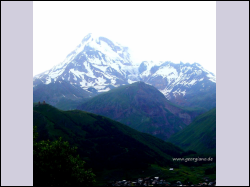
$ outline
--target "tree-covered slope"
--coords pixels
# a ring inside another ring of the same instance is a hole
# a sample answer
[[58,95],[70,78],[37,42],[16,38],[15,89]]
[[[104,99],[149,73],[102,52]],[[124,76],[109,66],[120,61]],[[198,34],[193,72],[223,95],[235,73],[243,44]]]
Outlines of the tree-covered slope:
[[82,159],[86,162],[86,166],[93,168],[93,171],[101,171],[105,169],[140,169],[146,168],[151,164],[156,164],[162,166],[166,166],[173,165],[172,157],[179,157],[183,151],[171,143],[166,142],[148,134],[142,133],[118,122],[112,120],[105,117],[78,110],[66,111],[58,110],[58,109],[47,104],[34,104],[33,111],[33,116],[34,126],[37,126],[39,136],[37,140],[55,140],[59,137],[61,137],[72,145],[78,147],[78,152]]
[[137,82],[132,84],[118,87],[89,99],[89,100],[79,106],[78,109],[105,116],[114,120],[118,121],[131,127],[139,131],[151,134],[161,139],[165,140],[171,135],[186,127],[198,115],[205,111],[203,110],[187,110],[179,107],[169,102],[161,92],[154,87],[143,82]]
[[215,154],[216,152],[216,108],[213,109],[197,117],[191,124],[181,131],[171,136],[167,141],[171,142],[176,145],[179,146],[185,150],[193,150],[197,152],[198,153],[211,154]]

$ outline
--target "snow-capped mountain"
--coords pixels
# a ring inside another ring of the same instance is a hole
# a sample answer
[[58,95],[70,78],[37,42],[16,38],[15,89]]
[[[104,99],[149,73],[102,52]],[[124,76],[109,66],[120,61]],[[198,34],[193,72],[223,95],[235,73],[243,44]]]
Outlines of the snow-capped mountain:
[[[200,65],[197,63],[192,64],[186,63],[175,64],[171,62],[153,62],[144,61],[139,65],[135,65],[131,59],[129,48],[112,41],[104,37],[88,34],[75,49],[66,57],[64,61],[54,67],[50,70],[35,76],[33,79],[33,83],[34,91],[39,84],[48,85],[57,82],[67,82],[74,86],[90,93],[89,97],[99,93],[108,91],[113,88],[122,85],[130,84],[137,81],[142,81],[155,87],[164,94],[166,98],[175,103],[184,106],[195,107],[193,106],[203,107],[209,109],[215,107],[215,95],[216,79],[214,74],[206,70]],[[208,101],[207,104],[202,104],[201,100]]]
[[140,79],[148,84],[152,85],[164,94],[166,98],[175,103],[182,106],[191,106],[189,107],[199,106],[199,98],[201,97],[210,102],[206,103],[207,107],[203,103],[199,107],[211,108],[215,107],[216,78],[214,74],[204,69],[200,64],[196,63],[192,64],[186,63],[175,64],[171,62],[157,62],[159,63],[145,61],[140,64],[139,69],[139,75]]
[[64,61],[59,64],[55,66],[50,70],[38,75],[34,77],[34,80],[37,79],[41,80],[43,84],[49,84],[54,81],[61,80],[65,80],[69,82],[86,90],[100,92],[107,91],[114,87],[117,87],[121,85],[131,83],[129,82],[137,78],[138,72],[137,73],[138,66],[132,64],[128,47],[125,47],[117,43],[115,43],[104,37],[98,37],[92,34],[88,34],[77,47],[77,48],[68,55]]

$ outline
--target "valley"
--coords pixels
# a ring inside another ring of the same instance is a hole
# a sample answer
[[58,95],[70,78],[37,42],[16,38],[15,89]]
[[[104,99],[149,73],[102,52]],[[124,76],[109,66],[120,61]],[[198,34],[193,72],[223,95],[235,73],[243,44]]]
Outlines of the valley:
[[[170,61],[143,61],[139,63],[134,62],[129,48],[107,38],[89,33],[84,37],[77,47],[67,55],[63,61],[50,69],[33,77],[33,127],[37,134],[34,140],[36,156],[34,162],[39,166],[35,170],[45,175],[51,172],[51,181],[55,177],[60,180],[59,173],[64,170],[60,169],[69,165],[60,163],[60,159],[55,160],[55,165],[53,169],[43,168],[44,164],[39,161],[48,159],[41,150],[55,151],[55,155],[63,155],[74,164],[84,162],[83,171],[91,169],[96,179],[92,181],[96,186],[111,185],[137,184],[154,185],[194,185],[215,184],[216,175],[216,76],[204,68],[198,63],[174,63]],[[174,158],[203,158],[211,157],[214,161],[194,162],[175,161]],[[58,145],[61,139],[68,148],[70,150],[77,146],[76,153],[80,157],[73,157]],[[76,174],[71,180],[76,180],[81,184],[85,184],[80,175]],[[36,181],[42,181],[43,176],[36,175]]]
[[[204,177],[210,180],[215,180],[215,173],[203,173],[208,169],[215,167],[215,155],[212,154],[213,162],[175,162],[173,158],[206,157],[211,156],[211,154],[198,154],[192,151],[183,151],[182,149],[148,134],[136,131],[127,126],[104,117],[78,110],[64,111],[58,109],[48,104],[42,104],[34,103],[33,113],[34,127],[37,127],[38,137],[38,141],[47,140],[53,141],[60,137],[69,142],[70,144],[78,147],[77,151],[81,159],[86,162],[85,168],[93,169],[97,181],[96,185],[102,186],[110,181],[129,180],[134,180],[138,178],[147,178],[156,174],[163,180],[166,180],[173,185],[177,181],[197,183],[204,182]],[[168,169],[173,167],[173,172]]]
[[200,109],[194,110],[184,109],[175,105],[168,101],[162,93],[152,86],[144,83],[145,82],[136,82],[131,84],[118,87],[89,99],[89,100],[78,106],[77,109],[105,116],[112,119],[120,122],[129,126],[130,127],[142,132],[148,133],[164,140],[166,140],[173,134],[179,131],[187,126],[192,122],[195,117],[204,112],[205,111]]

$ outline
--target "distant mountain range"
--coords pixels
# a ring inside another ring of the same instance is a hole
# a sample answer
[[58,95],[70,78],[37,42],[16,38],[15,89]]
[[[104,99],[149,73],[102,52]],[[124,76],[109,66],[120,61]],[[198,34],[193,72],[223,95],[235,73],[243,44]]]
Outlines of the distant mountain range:
[[216,110],[215,108],[197,117],[191,124],[181,131],[171,136],[167,141],[171,142],[176,145],[179,146],[185,150],[193,150],[197,152],[197,153],[208,154],[215,154],[216,152]]
[[198,107],[203,108],[208,110],[216,106],[216,79],[213,73],[206,71],[202,66],[197,63],[192,64],[186,63],[175,64],[171,62],[161,62],[157,64],[153,62],[142,62],[139,68],[139,75],[142,81],[155,87],[164,94],[167,99],[176,104],[181,106],[190,107]]
[[70,110],[74,109],[81,103],[85,101],[90,97],[94,95],[94,94],[87,91],[81,88],[71,84],[67,81],[61,80],[62,81],[57,81],[51,84],[39,84],[34,88],[33,93],[33,100],[38,102],[38,101],[42,102],[43,101],[63,110]]
[[93,97],[77,107],[77,109],[105,116],[114,120],[118,121],[131,127],[139,131],[143,132],[148,133],[164,140],[168,138],[173,134],[179,131],[184,128],[192,122],[195,117],[204,112],[203,110],[190,110],[181,108],[175,105],[168,101],[164,95],[158,90],[154,87],[143,82],[137,82],[128,85],[124,85]]
[[[186,63],[175,64],[168,61],[155,62],[143,61],[140,65],[136,65],[131,59],[130,55],[129,48],[123,46],[104,37],[96,36],[92,34],[88,34],[75,49],[67,56],[65,60],[51,69],[33,77],[33,84],[34,96],[33,101],[36,102],[43,100],[48,100],[46,102],[65,110],[76,108],[77,104],[86,99],[120,86],[131,84],[138,81],[141,81],[153,86],[163,93],[166,98],[173,103],[185,107],[192,107],[202,108],[206,110],[213,109],[216,105],[216,78],[214,74],[206,70],[197,63],[192,64]],[[64,91],[68,89],[66,96]],[[56,86],[56,90],[51,88]]]

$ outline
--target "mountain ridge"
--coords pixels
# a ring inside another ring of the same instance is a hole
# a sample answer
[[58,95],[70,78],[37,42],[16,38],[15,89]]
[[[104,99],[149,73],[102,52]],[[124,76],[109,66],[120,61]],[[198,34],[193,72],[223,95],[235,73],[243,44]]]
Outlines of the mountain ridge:
[[[145,61],[138,65],[133,63],[128,47],[125,47],[102,36],[98,36],[91,34],[87,34],[76,48],[76,49],[68,54],[64,61],[49,70],[33,77],[33,88],[37,87],[39,84],[43,84],[47,85],[57,81],[67,81],[71,84],[91,93],[93,96],[103,92],[106,92],[116,87],[131,84],[138,81],[142,81],[155,87],[164,94],[165,97],[172,102],[178,105],[186,107],[202,107],[208,110],[214,107],[216,99],[215,95],[216,91],[216,78],[214,74],[206,70],[200,65],[197,63],[190,64],[186,63],[175,64],[170,61],[161,61],[157,62]],[[199,98],[199,103],[195,100]],[[32,101],[37,102],[37,100]]]
[[77,107],[77,109],[105,116],[114,120],[118,121],[131,127],[142,132],[148,133],[164,140],[165,140],[172,134],[177,132],[183,128],[190,124],[195,117],[205,111],[202,110],[193,110],[193,111],[181,108],[175,105],[168,101],[162,93],[154,87],[143,82],[137,82],[128,85],[124,85],[113,89],[109,91],[98,95],[90,99]]

